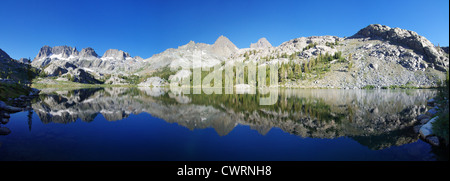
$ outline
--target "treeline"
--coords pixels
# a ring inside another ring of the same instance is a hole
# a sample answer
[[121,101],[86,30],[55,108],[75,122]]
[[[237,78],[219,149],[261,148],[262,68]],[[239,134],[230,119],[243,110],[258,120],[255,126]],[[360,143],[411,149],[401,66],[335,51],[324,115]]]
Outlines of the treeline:
[[[305,80],[312,77],[317,77],[321,78],[325,73],[330,71],[332,61],[341,62],[349,62],[342,55],[340,51],[333,54],[326,53],[323,55],[321,54],[315,58],[304,61],[296,59],[298,52],[289,55],[285,53],[280,55],[281,58],[287,57],[289,58],[288,62],[282,62],[275,65],[278,71],[278,83],[285,83],[290,81]],[[259,86],[263,85],[270,86],[270,66],[255,66],[255,73],[250,74],[248,64],[244,63],[241,65],[234,65],[230,73],[234,76],[231,84],[235,85],[244,83]],[[213,74],[214,68],[212,67],[208,70],[190,69],[191,72],[200,71],[201,73],[200,77],[202,81],[202,85],[206,76]],[[226,65],[223,62],[220,72],[222,74],[221,78],[222,86],[226,85],[225,84],[226,71],[224,70]],[[166,70],[161,72],[162,78],[170,81],[167,76],[176,73],[176,72]],[[265,77],[258,77],[259,73],[263,67],[265,70]],[[189,79],[190,85],[199,86],[194,84],[192,73]],[[236,76],[237,69],[237,67],[244,69]],[[243,82],[236,79],[238,77],[243,77]],[[214,82],[212,79],[209,86],[214,86]],[[183,80],[173,80],[173,81],[180,82]],[[158,72],[153,75],[160,75]],[[256,82],[251,82],[248,80],[253,80]],[[264,83],[260,82],[261,80],[265,81]],[[249,77],[249,75],[254,77]]]
[[[338,123],[346,117],[346,114],[339,113],[331,111],[331,106],[324,102],[322,99],[298,97],[292,97],[282,94],[278,95],[276,103],[269,105],[260,105],[260,98],[266,97],[257,91],[255,94],[212,94],[208,95],[202,94],[187,94],[183,95],[190,98],[192,104],[212,106],[217,109],[227,111],[227,109],[231,109],[236,112],[244,113],[244,115],[247,119],[253,112],[258,112],[261,117],[275,117],[271,113],[260,111],[264,109],[264,110],[277,113],[281,111],[290,113],[288,117],[277,117],[280,121],[287,120],[300,121],[299,118],[308,118],[326,122],[330,121],[334,121]],[[174,104],[180,104],[166,94],[165,95],[157,97],[157,99],[161,100],[165,103]],[[299,115],[305,115],[304,117]],[[297,114],[302,113],[304,114]]]
[[287,63],[281,63],[280,67],[278,71],[279,75],[279,82],[293,81],[298,80],[304,80],[311,76],[311,75],[320,76],[329,71],[331,67],[330,62],[334,60],[341,62],[346,62],[346,58],[342,57],[342,52],[339,51],[332,55],[327,53],[324,55],[321,54],[315,58],[310,59],[304,62],[296,63],[291,60]]

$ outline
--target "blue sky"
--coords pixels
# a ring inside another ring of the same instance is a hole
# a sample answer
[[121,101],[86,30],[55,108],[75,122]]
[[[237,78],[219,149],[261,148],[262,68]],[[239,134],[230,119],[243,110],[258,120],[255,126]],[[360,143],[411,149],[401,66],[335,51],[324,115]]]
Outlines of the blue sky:
[[132,0],[123,1],[115,0],[58,0],[0,0],[0,48],[7,52],[12,58],[30,57],[34,58],[42,46],[47,45],[51,46],[66,45],[75,47],[79,50],[86,47],[93,47],[98,54],[102,55],[108,49],[119,49],[128,52],[133,56],[139,56],[146,58],[170,48],[176,48],[191,41],[212,44],[221,35],[228,37],[238,48],[245,48],[260,38],[265,37],[275,46],[294,38],[311,36],[332,35],[341,37],[350,36],[370,24],[381,24],[415,31],[437,45],[449,46],[449,0],[380,0],[366,1],[346,0],[326,1],[274,0],[270,1],[260,0],[190,0],[154,1]]

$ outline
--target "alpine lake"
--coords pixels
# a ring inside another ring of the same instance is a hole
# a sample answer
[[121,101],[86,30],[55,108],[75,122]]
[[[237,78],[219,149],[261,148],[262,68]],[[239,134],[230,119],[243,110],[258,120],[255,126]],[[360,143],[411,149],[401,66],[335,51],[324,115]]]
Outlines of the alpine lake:
[[[153,87],[108,87],[72,90],[56,89],[42,89],[40,95],[32,101],[32,109],[10,115],[10,123],[1,126],[11,129],[11,133],[7,135],[0,135],[0,160],[49,161],[123,161],[173,161],[309,161],[360,160],[364,161],[431,160],[448,160],[448,153],[433,147],[420,139],[413,129],[417,116],[427,111],[426,102],[438,93],[434,89],[386,90],[296,89],[281,88],[267,91],[245,92],[236,91],[232,94],[195,94],[193,89],[187,91]],[[262,104],[264,99],[269,104]]]

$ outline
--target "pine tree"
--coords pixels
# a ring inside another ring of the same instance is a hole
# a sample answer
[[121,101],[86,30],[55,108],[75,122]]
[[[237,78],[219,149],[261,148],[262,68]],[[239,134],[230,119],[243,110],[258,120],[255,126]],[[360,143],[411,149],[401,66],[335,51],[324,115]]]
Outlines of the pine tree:
[[301,78],[301,74],[302,74],[301,68],[299,64],[296,64],[295,67],[296,78],[299,79]]
[[310,73],[312,69],[311,68],[312,60],[311,60],[309,61],[308,62],[308,73]]
[[292,67],[290,67],[289,70],[288,76],[290,80],[293,80],[295,78],[294,75],[294,70],[293,72]]
[[72,81],[72,77],[71,74],[68,74],[68,80],[71,81]]
[[287,65],[289,64],[283,64],[283,71],[284,69],[283,74],[284,80],[285,82],[288,77],[288,66]]
[[309,72],[307,67],[307,63],[303,63],[304,68],[304,72],[307,73]]
[[294,53],[289,56],[289,60],[294,60],[296,56],[296,54]]
[[285,69],[284,64],[281,64],[281,67],[279,71],[279,78],[280,82],[283,82],[284,75]]
[[353,64],[354,63],[350,62],[348,67],[349,71],[350,71],[353,65]]

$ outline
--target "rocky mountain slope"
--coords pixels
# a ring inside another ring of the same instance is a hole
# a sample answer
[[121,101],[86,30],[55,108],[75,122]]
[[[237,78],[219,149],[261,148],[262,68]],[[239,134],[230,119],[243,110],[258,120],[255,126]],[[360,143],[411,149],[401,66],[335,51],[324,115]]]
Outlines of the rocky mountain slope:
[[132,65],[138,64],[138,60],[139,61],[143,59],[139,57],[132,57],[127,53],[121,50],[113,49],[107,50],[100,58],[93,48],[83,48],[80,52],[75,48],[67,46],[57,46],[53,47],[45,46],[40,49],[38,54],[32,62],[31,65],[35,67],[45,68],[52,64],[57,67],[63,68],[65,63],[69,63],[78,68],[81,68],[85,70],[94,74],[127,74],[133,72]]
[[21,58],[20,60],[16,60],[10,57],[6,52],[1,49],[0,50],[0,80],[3,81],[11,81],[15,82],[28,83],[35,75],[38,70],[34,69],[29,66],[29,60],[25,58]]
[[[95,77],[101,77],[106,74],[138,75],[142,77],[158,77],[169,83],[171,78],[184,78],[192,75],[188,72],[195,68],[202,67],[207,68],[217,65],[222,66],[226,63],[245,62],[255,61],[260,65],[277,64],[279,68],[279,85],[289,87],[322,88],[333,88],[394,87],[404,86],[419,87],[437,87],[448,69],[449,56],[448,49],[436,47],[424,37],[412,31],[398,28],[392,28],[383,25],[373,24],[362,29],[352,36],[345,38],[333,36],[323,36],[301,37],[287,41],[276,47],[272,46],[266,38],[262,38],[248,48],[237,48],[226,36],[221,36],[212,44],[196,43],[192,41],[185,45],[170,49],[146,59],[138,57],[131,57],[128,53],[113,49],[106,51],[101,58],[92,48],[84,48],[80,52],[75,48],[66,46],[42,47],[38,54],[31,64],[36,67],[42,68],[47,72],[54,72],[56,67],[62,68],[68,63],[91,74]],[[194,57],[200,57],[201,64],[193,64]],[[45,70],[53,64],[52,70]],[[160,77],[163,73],[171,76]]]
[[[227,38],[221,35],[212,45],[201,43],[195,43],[194,41],[190,41],[188,44],[181,46],[176,49],[169,49],[161,53],[144,60],[146,65],[138,70],[138,74],[148,74],[160,69],[167,67],[173,70],[185,69],[189,69],[201,67],[212,67],[216,65],[226,61],[230,56],[239,51],[239,49]],[[193,65],[193,61],[195,56],[201,58],[201,64]]]
[[[428,40],[424,37],[419,35],[415,32],[398,28],[389,28],[391,27],[375,24],[367,27],[361,30],[351,38],[364,38],[379,39],[390,42],[390,43],[399,45],[412,50],[419,55],[424,56],[423,60],[429,63],[432,67],[437,69],[441,71],[445,71],[448,67],[448,58],[443,51],[437,48]],[[407,56],[412,54],[408,54]]]
[[[289,64],[284,72],[280,72],[279,85],[289,87],[320,88],[353,88],[376,87],[380,88],[399,87],[434,87],[439,85],[448,69],[449,58],[445,48],[436,47],[425,38],[412,31],[375,24],[364,28],[352,36],[347,38],[332,36],[322,36],[302,37],[287,41],[274,48],[264,37],[256,43],[252,43],[249,48],[235,49],[231,42],[222,36],[212,45],[191,42],[176,49],[171,49],[147,59],[149,64],[138,73],[149,73],[165,67],[169,67],[176,71],[171,74],[176,75],[192,66],[192,59],[195,51],[200,51],[203,65],[210,67],[219,63],[231,62],[245,62],[254,61],[260,65],[275,64]],[[223,54],[218,53],[217,49],[222,49]],[[291,72],[293,76],[284,76]],[[220,43],[228,46],[217,46]],[[328,57],[328,61],[320,61]],[[299,65],[299,70],[294,66]],[[284,70],[279,68],[279,72]],[[309,68],[305,68],[307,64]]]
[[0,50],[0,60],[3,60],[1,61],[6,60],[10,60],[11,58],[8,54],[1,49]]

